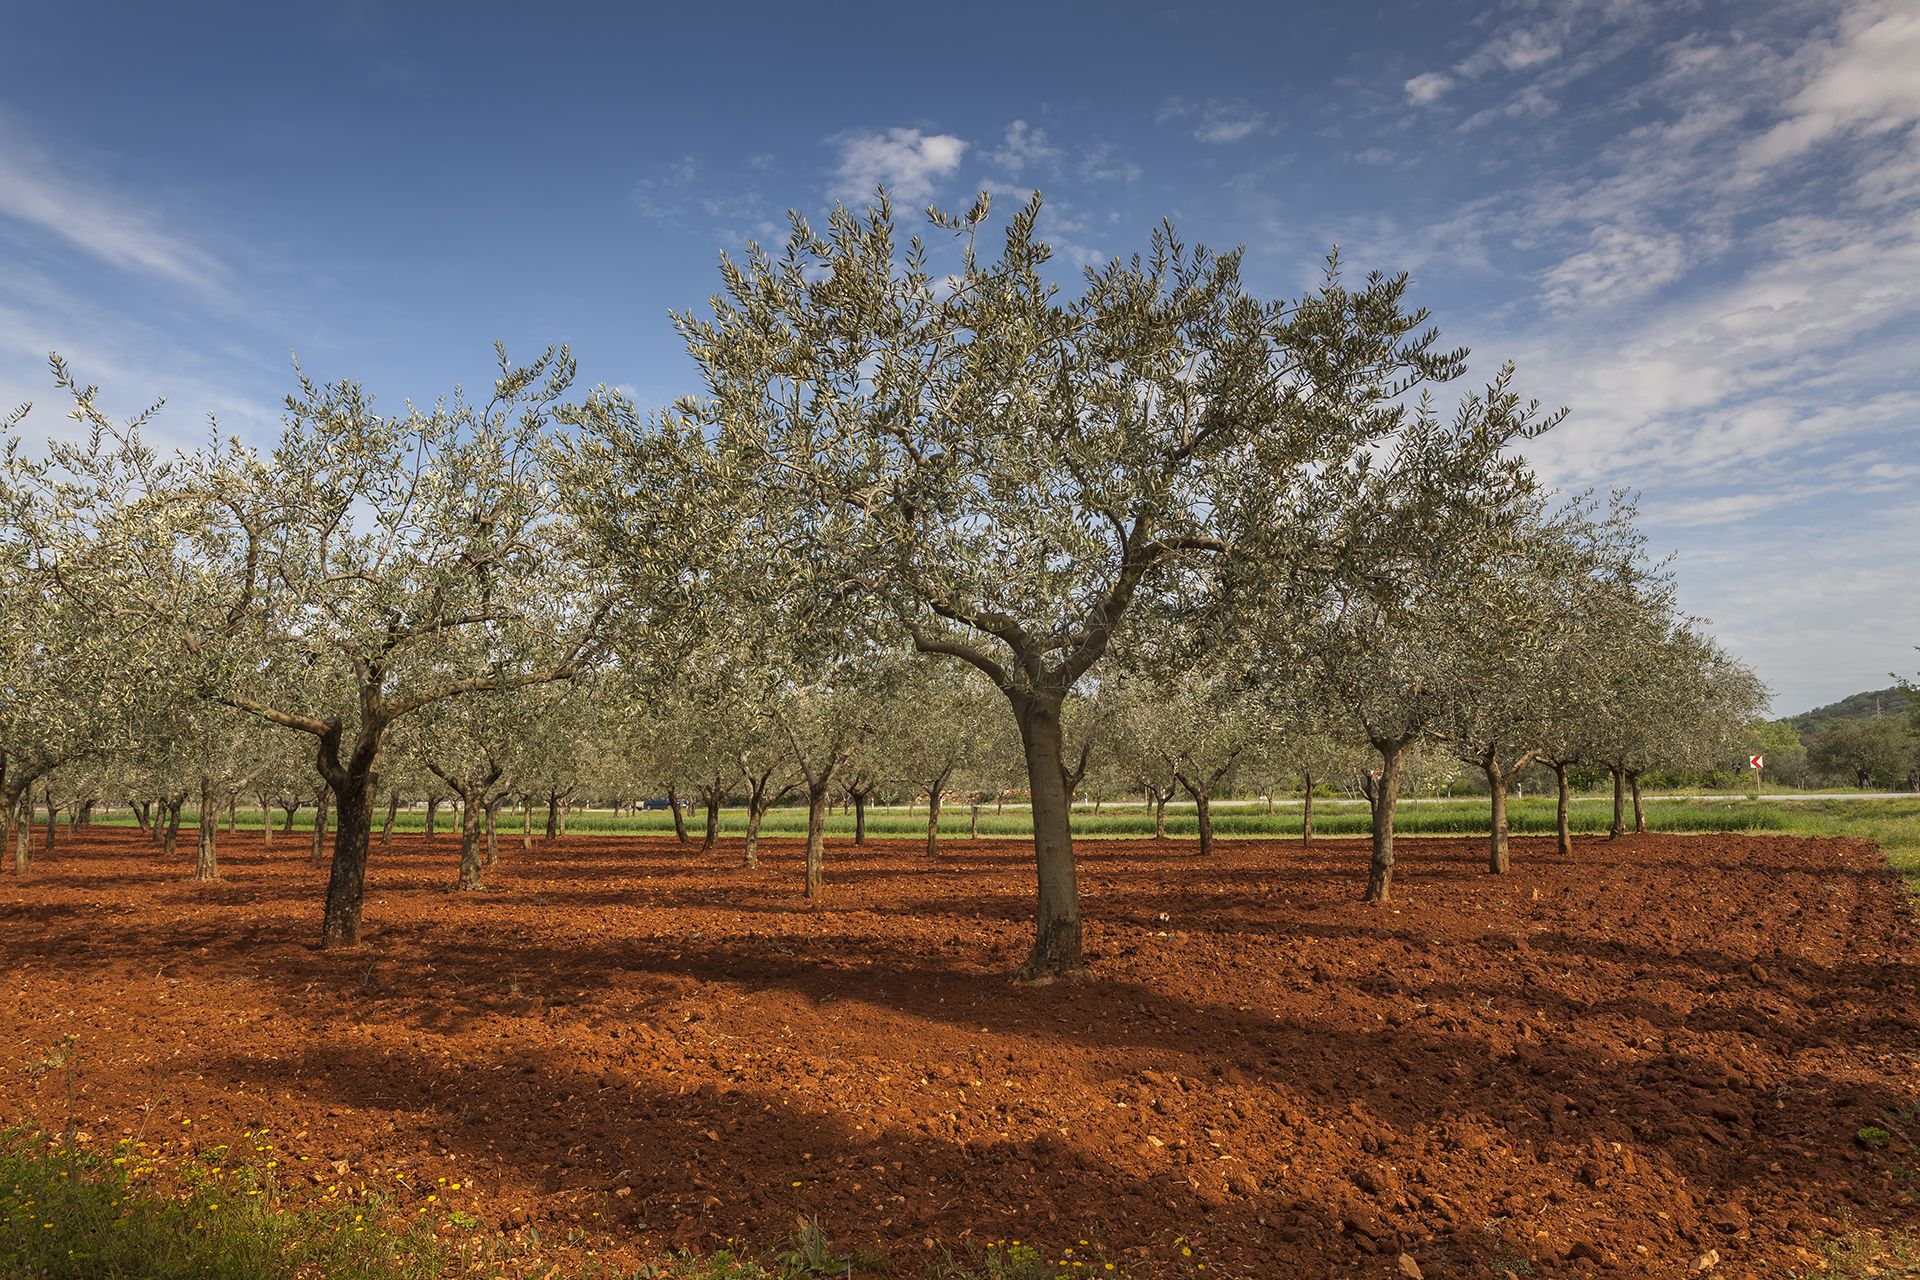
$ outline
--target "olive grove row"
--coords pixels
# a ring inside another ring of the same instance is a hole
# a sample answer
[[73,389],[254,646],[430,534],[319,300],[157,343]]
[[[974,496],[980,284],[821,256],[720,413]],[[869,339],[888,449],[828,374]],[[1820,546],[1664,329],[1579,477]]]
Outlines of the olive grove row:
[[774,799],[797,793],[810,809],[806,893],[820,894],[826,806],[890,788],[937,804],[956,784],[1019,792],[1032,807],[1036,878],[1035,936],[1024,976],[1067,974],[1082,963],[1070,802],[1095,769],[1195,801],[1206,846],[1210,802],[1229,778],[1359,776],[1374,810],[1367,899],[1392,895],[1394,803],[1419,752],[1444,752],[1484,772],[1494,804],[1489,871],[1506,870],[1506,783],[1532,762],[1565,776],[1575,763],[1611,771],[1619,799],[1647,768],[1722,763],[1765,692],[1677,608],[1664,566],[1648,557],[1627,497],[1548,493],[1517,450],[1559,420],[1513,390],[1510,368],[1441,411],[1432,393],[1464,375],[1466,352],[1444,349],[1399,275],[1348,282],[1335,257],[1318,288],[1295,300],[1261,299],[1241,282],[1238,256],[1190,248],[1164,227],[1144,253],[1060,286],[1035,231],[1038,197],[1009,218],[998,253],[981,253],[989,206],[929,215],[933,243],[899,240],[886,197],[817,231],[796,215],[785,249],[722,260],[722,288],[706,311],[673,316],[706,387],[657,414],[602,386],[580,393],[564,348],[518,366],[503,352],[487,392],[383,412],[357,383],[297,380],[278,442],[258,449],[217,433],[201,448],[162,452],[146,443],[153,411],[116,422],[57,357],[52,368],[82,430],[34,449],[10,420],[0,499],[0,794],[8,821],[30,815],[35,787],[115,788],[170,834],[187,799],[202,812],[201,873],[214,875],[212,817],[237,795],[331,809],[323,944],[357,943],[366,863],[403,792],[462,800],[462,885],[478,884],[500,806],[622,790],[609,776],[697,801],[711,842],[720,801],[745,793],[752,828]]

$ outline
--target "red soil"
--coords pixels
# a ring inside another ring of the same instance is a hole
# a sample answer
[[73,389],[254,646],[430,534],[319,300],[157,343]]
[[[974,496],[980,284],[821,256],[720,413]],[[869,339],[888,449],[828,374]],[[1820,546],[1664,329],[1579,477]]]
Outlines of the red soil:
[[[1517,839],[1511,876],[1484,876],[1479,841],[1403,841],[1401,900],[1388,909],[1359,903],[1366,853],[1356,842],[1225,842],[1204,862],[1182,843],[1087,843],[1081,853],[1091,971],[1086,981],[1017,988],[1004,975],[1029,942],[1030,856],[1015,842],[954,843],[931,865],[909,843],[830,848],[828,904],[803,906],[798,845],[772,841],[755,873],[662,840],[571,837],[526,853],[509,843],[485,893],[453,894],[454,841],[375,851],[361,951],[316,952],[320,883],[298,842],[224,836],[222,883],[188,883],[133,832],[96,829],[65,840],[25,882],[0,881],[7,986],[0,1003],[4,1119],[58,1128],[68,1113],[103,1147],[125,1136],[203,1150],[269,1124],[277,1174],[304,1195],[363,1184],[554,1240],[583,1227],[601,1256],[632,1262],[673,1245],[779,1242],[808,1213],[843,1247],[879,1246],[909,1266],[927,1243],[1026,1239],[1056,1257],[1100,1249],[1137,1275],[1387,1276],[1408,1252],[1428,1277],[1540,1274],[1679,1275],[1709,1248],[1723,1260],[1715,1276],[1777,1274],[1827,1233],[1913,1223],[1920,1078],[1920,928],[1870,843],[1789,838],[1635,837],[1557,857],[1550,844]],[[31,1068],[67,1033],[79,1037],[72,1078]],[[1878,1151],[1854,1141],[1867,1124],[1895,1131]]]

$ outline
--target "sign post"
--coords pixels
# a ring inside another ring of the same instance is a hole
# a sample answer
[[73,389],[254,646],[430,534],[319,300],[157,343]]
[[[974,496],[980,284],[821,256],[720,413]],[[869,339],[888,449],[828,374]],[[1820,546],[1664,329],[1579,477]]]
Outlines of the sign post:
[[1753,771],[1754,783],[1754,795],[1757,800],[1761,793],[1761,772],[1764,762],[1763,756],[1756,754],[1749,756],[1749,764]]

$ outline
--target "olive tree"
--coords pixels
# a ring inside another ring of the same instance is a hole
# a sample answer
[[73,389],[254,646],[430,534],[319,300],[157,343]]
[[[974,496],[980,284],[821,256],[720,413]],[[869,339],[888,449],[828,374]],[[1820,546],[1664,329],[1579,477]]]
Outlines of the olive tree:
[[1167,596],[1202,611],[1219,596],[1228,566],[1284,561],[1287,502],[1329,465],[1399,428],[1410,388],[1457,373],[1462,355],[1438,352],[1422,313],[1405,308],[1406,278],[1375,275],[1351,290],[1331,271],[1322,286],[1297,301],[1261,300],[1241,283],[1239,254],[1190,249],[1163,227],[1143,255],[1088,270],[1073,294],[1052,279],[1049,248],[1036,235],[1038,195],[1011,217],[997,258],[975,251],[990,209],[984,196],[962,216],[929,210],[931,226],[956,242],[940,263],[919,237],[900,245],[886,194],[862,214],[836,207],[823,234],[796,213],[783,253],[750,247],[744,260],[725,259],[711,314],[674,317],[708,385],[679,412],[711,427],[749,485],[802,517],[792,525],[787,569],[794,592],[847,592],[898,621],[917,651],[970,664],[1001,689],[1020,730],[1033,812],[1036,877],[1035,938],[1020,975],[1041,979],[1081,968],[1081,929],[1062,707],[1147,599]]
[[459,856],[456,891],[481,890],[485,871],[497,857],[497,818],[499,807],[521,788],[521,772],[529,764],[529,747],[549,708],[540,688],[502,691],[490,690],[440,702],[424,710],[409,727],[405,753],[460,799],[461,806]]
[[1500,875],[1509,869],[1507,793],[1517,775],[1533,763],[1548,762],[1563,785],[1568,761],[1557,748],[1561,718],[1577,716],[1579,689],[1570,698],[1559,686],[1574,670],[1567,651],[1584,649],[1592,638],[1581,619],[1596,588],[1633,581],[1642,573],[1642,538],[1634,523],[1634,506],[1622,493],[1603,506],[1590,494],[1581,494],[1555,511],[1530,512],[1506,547],[1483,566],[1478,608],[1462,619],[1458,663],[1460,693],[1447,710],[1444,735],[1458,759],[1481,770],[1490,792],[1488,872]]
[[[335,826],[321,942],[328,947],[358,944],[372,807],[388,732],[397,721],[445,699],[570,679],[591,657],[609,606],[594,577],[585,571],[561,504],[567,477],[550,428],[575,369],[564,348],[517,367],[498,349],[498,375],[485,399],[451,398],[387,415],[357,382],[317,383],[300,373],[278,442],[265,452],[220,440],[177,461],[159,495],[104,483],[93,497],[101,513],[141,511],[137,571],[121,573],[96,603],[128,633],[157,632],[194,670],[199,694],[310,738],[314,764],[333,802]],[[75,390],[76,411],[118,454],[142,462],[121,471],[157,474],[137,430],[118,429],[98,411],[88,388]],[[455,670],[447,659],[455,651],[472,662]]]
[[1164,836],[1164,806],[1171,793],[1158,787],[1162,776],[1184,790],[1194,803],[1200,855],[1213,852],[1212,802],[1223,783],[1259,743],[1270,738],[1283,706],[1273,695],[1284,692],[1284,679],[1253,670],[1252,649],[1232,641],[1210,644],[1187,628],[1168,627],[1150,644],[1129,646],[1118,655],[1121,671],[1120,700],[1130,708],[1130,756],[1144,764],[1157,761],[1158,769],[1142,769],[1155,805],[1156,837]]
[[1372,851],[1364,898],[1377,903],[1389,901],[1394,867],[1393,829],[1397,802],[1414,748],[1440,739],[1448,713],[1464,699],[1480,698],[1468,665],[1476,626],[1489,612],[1502,617],[1513,587],[1499,571],[1535,533],[1538,482],[1510,447],[1549,428],[1560,419],[1512,391],[1510,365],[1482,392],[1465,396],[1450,420],[1423,402],[1382,458],[1364,453],[1334,473],[1319,521],[1329,567],[1308,579],[1313,596],[1313,623],[1291,643],[1316,665],[1330,695],[1378,756],[1378,774],[1363,773],[1362,786],[1372,808]]
[[934,666],[921,671],[884,703],[884,727],[875,741],[887,764],[876,766],[928,799],[925,853],[930,859],[938,855],[940,821],[946,796],[956,779],[969,780],[1018,753],[1002,698],[975,672],[968,669]]
[[[75,392],[85,436],[78,440],[54,440],[41,452],[29,452],[15,431],[26,415],[26,406],[0,419],[4,448],[0,455],[0,850],[12,833],[15,872],[30,871],[34,789],[61,768],[108,759],[135,743],[154,713],[174,694],[154,673],[165,663],[151,632],[121,634],[100,604],[104,589],[126,570],[129,552],[142,546],[146,513],[172,481],[162,466],[145,453],[123,454],[103,432],[105,418],[92,410],[93,389],[77,387],[62,360],[51,361],[56,382]],[[160,408],[155,404],[119,427],[135,434]],[[102,494],[131,494],[126,505],[102,503]]]

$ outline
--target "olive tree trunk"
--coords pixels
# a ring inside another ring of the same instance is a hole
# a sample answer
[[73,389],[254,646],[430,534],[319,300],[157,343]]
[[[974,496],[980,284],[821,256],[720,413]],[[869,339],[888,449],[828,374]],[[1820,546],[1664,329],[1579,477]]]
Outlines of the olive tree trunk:
[[1302,770],[1303,782],[1303,807],[1302,840],[1303,845],[1311,844],[1313,836],[1313,821],[1314,777],[1311,769]]
[[[322,947],[358,947],[365,876],[371,830],[371,778],[348,770],[344,785],[335,797],[336,827],[322,927]],[[324,799],[316,816],[316,830],[324,830],[328,810]]]
[[929,858],[937,857],[939,838],[939,822],[946,785],[952,773],[954,766],[950,764],[932,780],[928,790],[929,800],[927,833],[925,854]]
[[857,790],[852,793],[855,821],[855,835],[854,842],[856,846],[863,846],[867,843],[866,824],[867,807],[870,793],[865,790]]
[[161,803],[164,811],[166,820],[161,829],[161,843],[163,859],[170,860],[175,856],[185,794],[181,793],[164,799]]
[[689,843],[690,839],[684,814],[675,784],[669,784],[667,791],[669,806],[672,816],[676,841],[681,844]]
[[460,846],[459,867],[456,890],[469,891],[483,889],[482,874],[483,870],[482,817],[485,811],[485,804],[476,804],[474,796],[463,794],[460,819]]
[[1626,775],[1630,790],[1633,815],[1633,830],[1635,834],[1644,833],[1646,829],[1640,771],[1636,770],[1629,770]]
[[1557,852],[1564,856],[1570,855],[1573,850],[1570,822],[1570,801],[1569,762],[1565,761],[1549,762],[1556,779],[1556,824]]
[[1490,804],[1490,826],[1488,868],[1489,874],[1505,874],[1510,868],[1509,842],[1508,789],[1512,772],[1503,768],[1495,752],[1489,752],[1477,761],[1487,778]]
[[1372,852],[1364,900],[1371,903],[1390,902],[1395,861],[1394,852],[1394,821],[1409,745],[1405,739],[1374,743],[1381,755],[1380,778],[1370,780],[1366,789],[1372,810]]
[[214,784],[211,778],[202,775],[200,782],[200,799],[197,859],[194,879],[204,881],[218,879],[217,847],[218,808],[214,792]]
[[824,890],[824,825],[829,799],[830,771],[808,787],[808,818],[805,863],[805,897],[810,902],[817,902],[822,898]]
[[389,848],[400,804],[400,796],[397,789],[390,789],[381,832],[381,845],[382,849]]
[[1612,780],[1613,796],[1612,819],[1608,834],[1608,840],[1617,839],[1626,833],[1624,813],[1625,805],[1624,771],[1621,767],[1608,765]]
[[1064,756],[1062,693],[1021,692],[1011,695],[1029,775],[1037,884],[1034,942],[1028,958],[1016,972],[1027,981],[1071,975],[1083,969],[1082,933]]
[[28,875],[31,869],[31,837],[34,809],[30,790],[16,801],[17,815],[14,825],[14,872],[19,878]]
[[315,796],[315,816],[313,824],[310,858],[310,865],[317,867],[322,866],[326,858],[326,839],[328,827],[329,801],[332,794],[330,787],[323,785]]
[[1186,789],[1195,803],[1200,856],[1209,856],[1213,851],[1214,836],[1211,812],[1211,800],[1213,793],[1225,771],[1224,767],[1213,774],[1191,778],[1180,774],[1176,775],[1180,785]]
[[766,809],[766,801],[758,796],[750,796],[749,800],[742,866],[748,869],[757,869],[759,864],[757,848],[761,821]]

